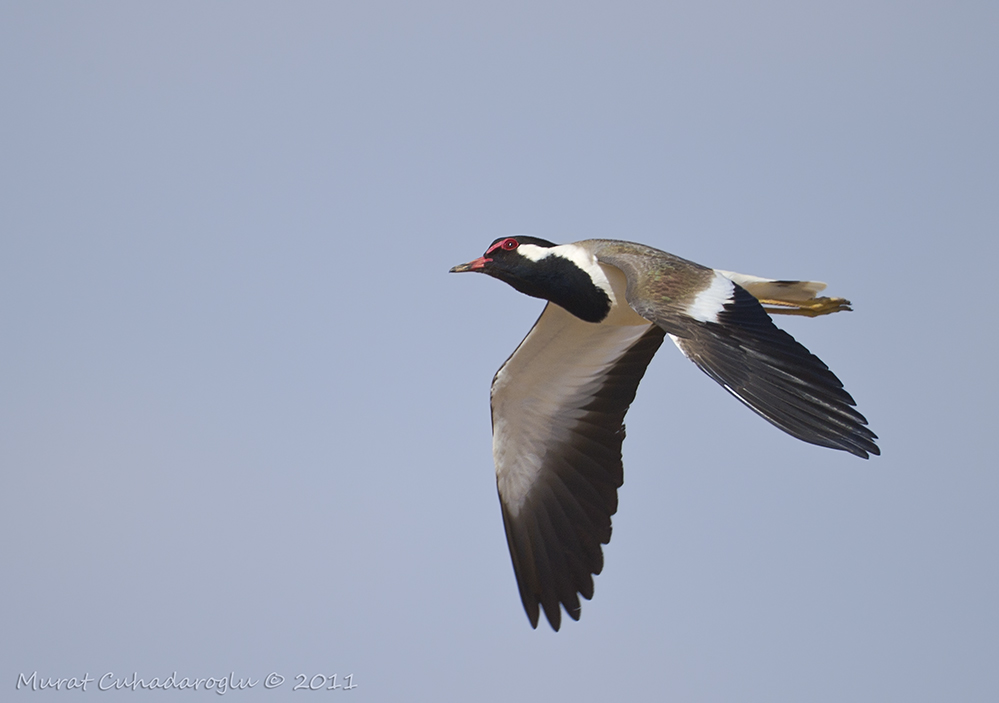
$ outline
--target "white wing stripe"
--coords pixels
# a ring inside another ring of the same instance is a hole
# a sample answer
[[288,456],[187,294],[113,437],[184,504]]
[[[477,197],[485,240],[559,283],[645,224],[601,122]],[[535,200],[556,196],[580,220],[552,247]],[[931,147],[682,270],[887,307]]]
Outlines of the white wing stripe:
[[735,288],[732,280],[715,271],[709,287],[699,292],[692,303],[687,307],[687,313],[696,320],[703,322],[718,322],[719,314],[723,311],[725,304],[732,301]]

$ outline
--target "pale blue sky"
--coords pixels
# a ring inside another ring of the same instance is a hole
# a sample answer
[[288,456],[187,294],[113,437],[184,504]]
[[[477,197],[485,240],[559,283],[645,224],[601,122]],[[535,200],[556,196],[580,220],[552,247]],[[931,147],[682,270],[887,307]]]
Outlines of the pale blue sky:
[[[995,265],[999,216],[999,5],[864,1],[811,5],[790,2],[590,3],[3,3],[0,12],[0,531],[4,592],[0,611],[0,688],[15,700],[186,698],[192,693],[13,693],[19,673],[55,677],[138,673],[141,677],[287,676],[282,690],[232,692],[239,700],[283,701],[298,674],[353,673],[356,687],[352,700],[990,701],[999,698],[999,579]],[[446,273],[509,232],[561,241],[600,237],[636,240],[709,265],[767,277],[820,279],[854,302],[855,313],[779,322],[836,371],[880,437],[884,455],[868,461],[794,441],[742,407],[668,345],[652,364],[626,422],[625,483],[595,598],[560,633],[530,628],[520,604],[502,528],[490,453],[488,390],[491,376],[528,330],[543,305],[491,279]]]

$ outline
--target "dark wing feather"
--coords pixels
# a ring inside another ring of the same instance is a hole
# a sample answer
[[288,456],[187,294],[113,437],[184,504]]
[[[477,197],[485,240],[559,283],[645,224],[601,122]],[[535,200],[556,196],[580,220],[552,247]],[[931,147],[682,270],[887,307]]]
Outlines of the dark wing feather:
[[839,380],[824,363],[774,324],[758,301],[740,286],[735,285],[733,298],[718,315],[718,322],[702,322],[691,319],[670,325],[672,336],[678,347],[706,373],[754,411],[781,429],[806,442],[849,452],[863,458],[881,453],[874,441],[877,437],[867,426],[867,420],[854,408],[855,402]]
[[[758,300],[723,273],[643,245],[605,240],[590,240],[585,243],[603,263],[621,268],[627,279],[627,301],[636,312],[666,330],[687,357],[749,407],[782,430],[807,442],[843,450],[867,459],[869,454],[881,454],[863,416],[854,409],[855,403],[838,378],[820,360],[774,324]],[[719,276],[730,283],[730,293],[717,283]],[[717,297],[726,292],[724,301]]]
[[580,616],[579,594],[588,600],[593,594],[593,574],[599,574],[603,566],[602,546],[611,538],[611,517],[617,510],[617,490],[623,482],[621,448],[624,435],[623,419],[649,362],[666,336],[657,326],[613,326],[585,322],[550,303],[532,330],[494,378],[492,397],[494,444],[498,486],[505,530],[522,601],[532,626],[537,627],[541,608],[555,631],[560,628],[562,606],[574,620]]

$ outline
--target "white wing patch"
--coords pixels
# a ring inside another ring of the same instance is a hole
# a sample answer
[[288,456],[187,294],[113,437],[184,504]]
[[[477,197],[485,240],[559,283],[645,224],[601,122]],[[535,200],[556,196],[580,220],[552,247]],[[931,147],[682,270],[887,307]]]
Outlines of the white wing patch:
[[718,316],[724,308],[725,304],[732,301],[735,288],[731,279],[716,271],[708,288],[704,289],[698,293],[694,300],[687,308],[687,313],[696,320],[703,322],[718,322]]

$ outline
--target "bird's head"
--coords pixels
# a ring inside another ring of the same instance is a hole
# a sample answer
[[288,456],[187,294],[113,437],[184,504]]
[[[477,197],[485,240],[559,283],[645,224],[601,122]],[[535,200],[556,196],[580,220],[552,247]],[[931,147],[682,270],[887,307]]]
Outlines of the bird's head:
[[594,276],[601,275],[595,263],[588,267],[579,262],[593,258],[578,245],[558,245],[540,238],[519,235],[496,239],[478,259],[451,268],[450,272],[480,272],[502,280],[526,295],[554,302],[580,318],[590,322],[599,322],[607,316],[612,304],[607,293]]

